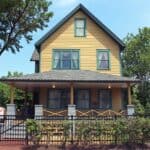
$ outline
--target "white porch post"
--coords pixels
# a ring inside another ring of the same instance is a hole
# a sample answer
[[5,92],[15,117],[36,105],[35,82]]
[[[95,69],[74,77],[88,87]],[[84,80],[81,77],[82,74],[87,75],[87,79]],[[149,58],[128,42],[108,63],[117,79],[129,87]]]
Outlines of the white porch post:
[[134,106],[133,104],[132,106],[131,93],[131,87],[129,83],[128,85],[128,99],[127,112],[128,115],[133,115],[135,113]]
[[35,105],[34,110],[35,108],[34,112],[35,110],[35,119],[40,119],[43,115],[43,105]]
[[70,89],[70,104],[68,104],[68,116],[76,116],[76,107],[74,103],[74,88],[73,84],[71,84]]

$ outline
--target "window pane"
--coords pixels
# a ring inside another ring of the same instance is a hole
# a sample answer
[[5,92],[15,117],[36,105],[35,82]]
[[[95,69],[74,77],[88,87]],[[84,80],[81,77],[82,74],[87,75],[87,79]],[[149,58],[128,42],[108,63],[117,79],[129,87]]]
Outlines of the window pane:
[[62,52],[62,59],[61,63],[62,65],[62,69],[71,69],[71,52]]
[[89,91],[87,90],[78,90],[77,93],[77,108],[83,109],[86,108],[84,109],[89,108]]
[[100,90],[99,95],[99,108],[107,109],[111,108],[111,92],[107,90]]
[[101,60],[108,60],[108,52],[99,52],[98,55],[98,59]]
[[85,25],[84,20],[79,20],[81,19],[77,20],[76,21],[76,28],[84,28]]
[[74,60],[79,59],[79,55],[78,51],[72,51],[72,59],[76,59]]
[[84,29],[76,29],[76,36],[84,36]]
[[61,68],[64,69],[71,69],[71,60],[62,60],[61,63],[62,64]]
[[56,69],[60,69],[60,60],[59,59],[55,59],[53,62],[53,68]]
[[126,109],[126,108],[128,104],[128,93],[127,89],[122,89],[121,91],[122,105],[122,109]]
[[53,61],[53,68],[58,69],[60,68],[60,52],[54,52]]
[[98,52],[98,69],[109,69],[109,56],[107,51],[105,52]]
[[70,93],[68,89],[64,89],[62,90],[61,91],[61,107],[64,108],[68,108],[68,106],[70,98]]
[[61,94],[62,93],[58,90],[50,90],[49,93],[49,100],[48,104],[49,108],[56,109],[54,108],[59,109],[60,108]]
[[72,69],[79,69],[79,60],[72,60]]
[[71,52],[62,52],[62,60],[71,60]]
[[72,69],[78,69],[79,67],[79,53],[76,51],[72,51],[72,63],[71,61],[72,65]]
[[68,106],[69,101],[70,97],[69,99],[70,94],[68,89],[56,90],[58,89],[53,89],[49,90],[48,107],[51,109],[56,109],[67,108]]
[[100,67],[99,65],[100,69],[108,69],[109,68],[109,64],[107,60],[101,60],[100,63]]

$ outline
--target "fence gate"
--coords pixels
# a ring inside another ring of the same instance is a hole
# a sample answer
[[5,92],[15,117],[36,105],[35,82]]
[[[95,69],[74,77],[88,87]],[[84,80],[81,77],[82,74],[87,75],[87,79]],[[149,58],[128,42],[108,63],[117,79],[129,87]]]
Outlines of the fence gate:
[[0,116],[0,145],[7,144],[26,144],[27,140],[26,139],[26,129],[25,125],[26,117],[20,116],[10,116],[6,115],[8,116]]

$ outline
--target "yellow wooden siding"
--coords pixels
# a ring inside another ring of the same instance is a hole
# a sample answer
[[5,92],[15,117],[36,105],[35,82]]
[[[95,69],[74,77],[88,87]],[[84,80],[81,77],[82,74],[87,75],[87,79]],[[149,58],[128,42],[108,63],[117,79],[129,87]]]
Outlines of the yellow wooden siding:
[[[116,75],[120,75],[120,66],[119,51],[119,47],[117,43],[101,29],[89,18],[79,11],[78,13],[77,13],[71,18],[59,29],[49,38],[42,44],[41,48],[41,52],[40,61],[41,61],[40,66],[40,70],[41,72],[48,71],[52,69],[52,53],[53,49],[80,49],[80,69],[83,70],[90,70],[94,71],[97,70],[96,51],[96,49],[110,49],[110,54],[111,68],[110,70],[102,71],[98,70],[99,72],[112,74]],[[75,17],[86,18],[86,27],[87,25],[86,37],[74,37],[74,18],[77,18]]]
[[118,111],[122,110],[121,109],[121,89],[119,88],[115,88],[113,89],[112,90],[112,106],[113,110]]

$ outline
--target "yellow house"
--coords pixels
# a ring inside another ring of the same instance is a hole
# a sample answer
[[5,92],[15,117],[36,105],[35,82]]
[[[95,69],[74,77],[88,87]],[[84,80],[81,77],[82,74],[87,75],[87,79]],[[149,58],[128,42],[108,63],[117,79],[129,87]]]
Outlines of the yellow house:
[[[132,105],[130,91],[130,86],[139,81],[134,79],[122,76],[121,71],[120,53],[124,48],[124,43],[109,29],[90,12],[84,6],[80,4],[65,17],[52,29],[35,44],[35,50],[33,53],[31,60],[35,62],[35,73],[19,77],[14,77],[1,79],[1,81],[12,86],[12,94],[11,101],[13,104],[13,87],[20,88],[26,91],[30,91],[34,93],[34,104],[40,104],[45,106],[44,113],[51,115],[66,115],[67,113],[73,115],[87,115],[91,113],[100,115],[109,110],[109,112],[116,114],[127,108],[127,104],[131,109]],[[133,112],[129,112],[129,114]]]

